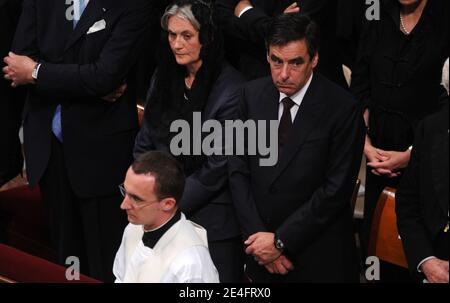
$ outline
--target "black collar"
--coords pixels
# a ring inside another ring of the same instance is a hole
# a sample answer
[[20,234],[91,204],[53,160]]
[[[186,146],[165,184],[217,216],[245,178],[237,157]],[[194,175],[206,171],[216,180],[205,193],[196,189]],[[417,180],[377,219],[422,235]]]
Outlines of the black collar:
[[164,225],[160,228],[156,230],[152,231],[144,232],[142,239],[144,245],[152,249],[154,248],[154,247],[162,236],[176,223],[181,219],[181,212],[179,209],[174,216]]

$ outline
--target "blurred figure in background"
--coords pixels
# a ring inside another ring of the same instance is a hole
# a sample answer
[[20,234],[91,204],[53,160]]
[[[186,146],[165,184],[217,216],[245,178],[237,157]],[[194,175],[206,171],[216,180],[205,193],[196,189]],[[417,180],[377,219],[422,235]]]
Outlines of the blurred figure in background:
[[387,186],[397,188],[404,169],[408,164],[411,152],[410,148],[414,141],[414,132],[420,120],[438,109],[439,97],[443,91],[439,84],[441,76],[442,66],[449,53],[449,0],[386,0],[381,2],[381,20],[368,22],[361,37],[357,60],[352,77],[352,90],[356,97],[364,104],[365,110],[364,116],[367,130],[364,151],[367,161],[364,213],[361,235],[363,255],[366,255],[374,210],[382,190]]
[[449,58],[443,67],[442,82],[447,92],[442,97],[443,107],[439,112],[424,119],[418,126],[412,152],[411,160],[399,186],[396,196],[396,202],[397,222],[410,270],[414,277],[424,278],[430,283],[449,283],[449,138]]

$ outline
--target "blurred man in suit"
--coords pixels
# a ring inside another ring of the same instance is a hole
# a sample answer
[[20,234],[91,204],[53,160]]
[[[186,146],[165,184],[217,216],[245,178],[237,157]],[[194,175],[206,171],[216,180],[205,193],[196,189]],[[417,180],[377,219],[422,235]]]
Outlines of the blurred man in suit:
[[123,1],[117,0],[77,0],[70,4],[57,0],[44,1],[24,0],[22,15],[14,40],[12,52],[4,59],[7,65],[3,71],[14,87],[26,85],[30,88],[24,112],[24,137],[28,179],[31,186],[40,185],[43,197],[49,210],[52,238],[61,264],[70,256],[79,256],[82,271],[100,280],[113,281],[112,266],[126,220],[119,208],[121,197],[117,188],[131,162],[134,138],[138,128],[136,105],[138,82],[136,78],[135,67],[152,19],[152,1],[140,0]]
[[260,167],[261,155],[242,157],[232,157],[229,164],[231,190],[241,225],[246,237],[246,253],[251,256],[247,263],[247,272],[251,280],[257,282],[358,282],[358,267],[354,241],[350,198],[354,187],[362,155],[364,132],[361,109],[356,100],[343,89],[314,71],[319,61],[317,27],[309,17],[297,14],[286,14],[276,17],[268,35],[268,59],[272,76],[249,82],[242,92],[240,115],[241,120],[279,120],[278,138],[279,158],[275,167]]
[[[21,123],[21,115],[24,99],[24,91],[15,91],[10,87],[9,82],[2,78],[0,80],[0,140],[2,148],[0,148],[0,186],[1,186],[20,173],[22,169],[22,157],[20,141],[18,135],[19,130]],[[0,0],[0,26],[2,33],[0,36],[0,58],[5,57],[11,48],[11,45],[20,14],[21,6],[21,1],[17,0]]]
[[401,236],[409,268],[414,277],[423,278],[432,283],[449,283],[449,107],[448,93],[449,89],[449,60],[447,59],[443,72],[443,84],[446,89],[447,93],[443,98],[443,108],[437,113],[427,117],[419,124],[410,162],[396,194],[396,207],[398,228]]

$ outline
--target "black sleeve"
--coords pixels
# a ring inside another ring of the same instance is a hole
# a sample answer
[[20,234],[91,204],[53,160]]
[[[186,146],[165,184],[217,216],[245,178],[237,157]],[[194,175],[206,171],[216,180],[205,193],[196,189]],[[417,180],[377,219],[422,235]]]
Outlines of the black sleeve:
[[[141,154],[155,149],[155,146],[152,140],[151,131],[151,115],[149,107],[145,105],[144,115],[141,127],[139,132],[136,137],[135,142],[134,151],[133,151],[135,159]],[[148,101],[151,95],[155,93],[156,88],[155,84],[157,75],[157,69],[152,77],[150,83],[150,87],[148,91],[146,104],[148,104]]]
[[231,0],[217,0],[216,4],[218,19],[222,29],[225,35],[234,39],[240,40],[257,44],[264,46],[264,40],[265,34],[272,19],[262,10],[258,8],[253,8],[246,12],[239,18],[233,14],[235,7],[239,1]]
[[[227,170],[228,156],[224,155],[224,151],[227,149],[227,145],[222,147],[223,155],[212,155],[207,157],[207,161],[202,166],[202,167],[186,178],[186,184],[182,199],[180,202],[180,209],[188,215],[194,212],[210,202],[218,193],[228,186],[228,175]],[[237,87],[233,87],[226,93],[227,97],[224,99],[224,103],[215,119],[220,122],[223,130],[225,129],[225,120],[234,120],[236,116],[238,96],[239,89]]]
[[37,44],[37,35],[36,31],[37,29],[36,6],[36,0],[23,0],[22,11],[16,31],[14,38],[12,47],[12,51],[20,55],[25,55],[37,60],[40,56]]
[[402,178],[396,194],[396,204],[397,222],[399,233],[401,237],[410,270],[413,274],[417,274],[416,268],[422,260],[433,255],[433,246],[427,232],[421,215],[422,211],[420,203],[420,194],[421,190],[420,183],[421,173],[420,169],[421,165],[421,157],[424,141],[424,122],[421,122],[418,127],[410,161],[406,170]]

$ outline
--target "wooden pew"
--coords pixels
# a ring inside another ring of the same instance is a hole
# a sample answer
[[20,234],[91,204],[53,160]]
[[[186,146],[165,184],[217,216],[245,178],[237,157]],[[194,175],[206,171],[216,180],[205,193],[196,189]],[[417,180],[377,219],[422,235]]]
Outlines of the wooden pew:
[[377,256],[379,259],[401,267],[408,268],[406,257],[404,253],[402,242],[397,229],[397,221],[395,209],[395,189],[389,188],[385,188],[379,198],[373,219],[369,245],[368,256]]

